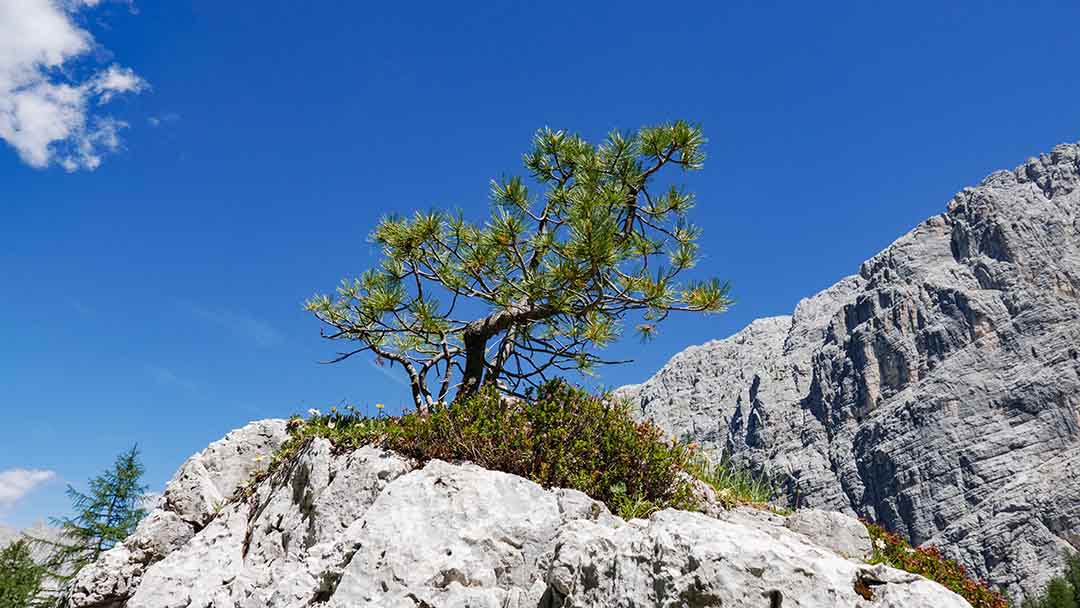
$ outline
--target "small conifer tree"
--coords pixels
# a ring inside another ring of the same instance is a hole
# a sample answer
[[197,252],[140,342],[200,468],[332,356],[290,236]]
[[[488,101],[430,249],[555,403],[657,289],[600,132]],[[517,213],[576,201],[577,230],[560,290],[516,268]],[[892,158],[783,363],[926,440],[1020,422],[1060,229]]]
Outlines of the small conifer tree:
[[37,604],[43,576],[43,569],[33,560],[28,541],[21,538],[0,551],[0,608],[25,608]]
[[400,366],[410,382],[415,406],[423,413],[432,403],[443,402],[456,385],[458,398],[475,394],[483,383],[497,384],[505,393],[518,395],[567,370],[587,371],[597,364],[612,363],[594,352],[618,338],[624,318],[637,313],[637,333],[648,339],[671,311],[723,311],[730,303],[727,284],[715,279],[681,285],[676,278],[697,263],[699,230],[686,218],[694,195],[673,184],[656,184],[664,168],[700,169],[705,140],[699,128],[680,121],[627,133],[612,132],[600,146],[563,131],[541,129],[535,136],[533,150],[524,156],[524,164],[538,188],[532,191],[520,176],[494,180],[491,185],[492,212],[485,224],[473,224],[460,215],[441,211],[418,212],[411,218],[387,217],[378,224],[370,238],[383,254],[382,265],[340,285],[335,295],[315,295],[305,307],[328,326],[323,337],[358,343],[335,356],[333,363],[363,352],[373,352],[376,362]]
[[71,486],[67,487],[67,494],[72,501],[73,517],[56,518],[51,521],[61,531],[59,540],[36,540],[50,548],[50,554],[45,564],[48,576],[56,581],[58,590],[83,567],[97,559],[101,554],[131,534],[146,512],[142,505],[147,486],[140,484],[144,469],[139,459],[139,451],[137,445],[117,457],[112,468],[89,481],[88,493],[83,493]]

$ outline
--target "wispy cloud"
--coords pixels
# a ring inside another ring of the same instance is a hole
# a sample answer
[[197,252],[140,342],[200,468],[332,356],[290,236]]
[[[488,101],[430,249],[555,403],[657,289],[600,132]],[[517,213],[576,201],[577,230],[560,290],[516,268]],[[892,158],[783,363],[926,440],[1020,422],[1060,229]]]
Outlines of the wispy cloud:
[[130,68],[114,64],[87,75],[85,69],[79,69],[81,60],[103,53],[91,34],[77,25],[74,19],[78,13],[99,4],[101,0],[2,0],[0,4],[0,138],[12,146],[24,162],[35,168],[43,168],[55,163],[70,171],[96,169],[105,155],[120,148],[119,132],[128,124],[100,112],[100,107],[121,94],[142,92],[148,88],[147,83]]
[[151,116],[147,119],[149,124],[155,128],[166,124],[179,121],[181,117],[178,113],[172,112],[167,112],[160,115]]
[[393,382],[402,386],[408,387],[412,386],[402,377],[405,372],[392,370],[386,365],[381,365],[372,360],[369,359],[369,364],[373,368]]
[[146,370],[150,377],[163,386],[179,388],[192,393],[198,389],[198,385],[177,375],[174,371],[166,367],[154,365],[146,365]]
[[52,470],[32,469],[23,469],[17,468],[0,471],[0,510],[6,510],[22,499],[40,485],[55,478],[56,474]]
[[241,337],[252,340],[257,346],[268,347],[279,344],[284,341],[284,336],[275,328],[264,322],[246,314],[229,311],[209,309],[198,306],[192,306],[192,310],[197,317],[222,327]]

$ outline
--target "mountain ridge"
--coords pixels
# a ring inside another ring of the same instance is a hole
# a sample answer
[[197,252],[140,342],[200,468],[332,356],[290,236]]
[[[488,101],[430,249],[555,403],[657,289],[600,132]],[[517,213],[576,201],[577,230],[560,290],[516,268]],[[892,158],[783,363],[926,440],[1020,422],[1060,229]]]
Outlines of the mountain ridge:
[[676,436],[692,439],[782,476],[789,501],[858,514],[879,521],[919,543],[934,543],[981,577],[1019,597],[1036,592],[1062,562],[1063,550],[1080,547],[1080,301],[1080,144],[1064,144],[1009,171],[998,171],[954,196],[944,213],[930,217],[861,265],[857,273],[800,302],[791,316],[758,319],[733,336],[682,351],[647,381],[615,391],[635,403],[638,416],[652,420]]

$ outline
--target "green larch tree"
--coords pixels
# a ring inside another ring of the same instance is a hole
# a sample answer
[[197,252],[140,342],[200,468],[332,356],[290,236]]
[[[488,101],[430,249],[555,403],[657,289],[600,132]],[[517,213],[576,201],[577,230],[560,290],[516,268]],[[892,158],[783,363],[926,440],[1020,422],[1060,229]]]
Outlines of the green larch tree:
[[470,223],[461,214],[441,211],[418,212],[410,218],[384,217],[370,237],[383,254],[381,265],[341,284],[334,295],[317,295],[306,302],[306,308],[327,325],[323,337],[354,343],[331,360],[335,362],[369,351],[380,364],[398,365],[408,377],[416,409],[423,412],[456,389],[456,398],[474,394],[483,383],[496,383],[508,394],[521,395],[552,375],[571,370],[587,372],[597,364],[615,363],[596,354],[620,335],[625,318],[636,314],[636,331],[645,339],[655,334],[658,324],[674,311],[719,312],[729,307],[728,285],[716,279],[682,284],[676,279],[697,263],[699,230],[686,218],[695,196],[674,184],[657,185],[664,169],[698,170],[702,167],[704,138],[699,128],[681,121],[642,129],[632,133],[613,132],[599,146],[564,131],[540,129],[523,161],[534,187],[518,176],[494,180],[491,185],[492,212],[484,224]]
[[146,513],[142,505],[147,487],[140,482],[145,469],[139,459],[138,445],[116,457],[113,467],[88,482],[88,491],[84,493],[69,485],[66,493],[71,500],[75,516],[53,519],[52,524],[60,529],[59,541],[37,540],[50,548],[50,554],[45,564],[49,577],[58,583],[55,587],[60,588],[83,567],[97,559],[101,554],[130,535]]
[[26,608],[37,603],[44,573],[42,568],[33,560],[28,541],[24,539],[19,539],[0,551],[0,608]]

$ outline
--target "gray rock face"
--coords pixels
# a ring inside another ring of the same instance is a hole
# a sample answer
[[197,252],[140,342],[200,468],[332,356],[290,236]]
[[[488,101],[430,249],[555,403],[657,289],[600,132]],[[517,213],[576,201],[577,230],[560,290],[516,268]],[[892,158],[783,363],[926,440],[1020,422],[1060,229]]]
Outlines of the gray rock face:
[[814,509],[800,509],[787,518],[785,524],[788,529],[806,536],[816,543],[826,547],[845,557],[865,561],[869,560],[873,554],[869,532],[861,522],[839,513]]
[[[47,525],[44,521],[40,521],[30,527],[21,530],[6,526],[0,524],[0,550],[19,540],[26,540],[31,541],[35,539],[48,542],[55,542],[61,539],[60,529]],[[32,559],[39,563],[43,563],[48,557],[50,549],[44,544],[31,542],[29,547]]]
[[263,464],[260,459],[267,459],[287,438],[284,420],[266,420],[252,423],[231,433],[187,460],[168,483],[163,497],[165,509],[176,514],[199,529],[212,519],[217,509],[227,502],[238,488],[251,477],[252,473]]
[[1080,145],[1062,145],[1012,171],[1000,171],[955,196],[944,214],[930,218],[861,266],[859,273],[800,303],[792,316],[758,320],[734,336],[685,350],[645,383],[620,389],[648,417],[675,435],[689,437],[781,476],[791,502],[853,513],[878,521],[920,543],[934,543],[977,575],[1017,596],[1036,591],[1061,566],[1063,549],[1080,546],[1080,176]]
[[[565,526],[559,535],[549,581],[552,605],[565,608],[636,607],[680,608],[690,606],[774,606],[793,607],[852,606],[969,608],[967,601],[922,578],[883,566],[870,566],[843,559],[839,555],[807,543],[805,538],[779,526],[759,525],[752,527],[693,513],[667,510],[654,515],[648,522],[637,520],[614,528],[582,519]],[[872,597],[859,596],[855,581],[863,581]]]
[[[667,509],[646,520],[623,521],[584,494],[570,490],[546,490],[525,479],[464,464],[433,461],[421,468],[394,454],[370,448],[337,455],[325,440],[314,440],[293,463],[262,482],[249,500],[230,502],[197,530],[176,512],[157,510],[132,536],[78,576],[71,598],[71,608],[232,608],[301,607],[564,608],[714,606],[859,607],[868,605],[856,588],[871,589],[874,606],[962,608],[968,604],[947,589],[916,576],[842,556],[829,547],[848,546],[863,525],[848,516],[832,514],[835,533],[799,533],[799,522],[752,508],[716,512],[719,518]],[[178,488],[202,487],[177,477]]]
[[252,423],[234,431],[187,460],[168,484],[163,497],[156,497],[150,505],[152,509],[129,538],[103,554],[99,560],[83,568],[72,582],[69,592],[71,607],[94,606],[105,608],[121,606],[138,588],[147,569],[191,541],[197,531],[202,529],[250,477],[257,468],[264,466],[272,454],[287,438],[285,420],[265,420]]

